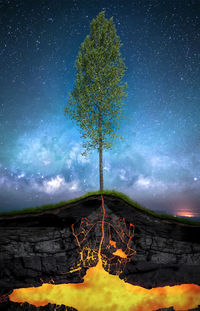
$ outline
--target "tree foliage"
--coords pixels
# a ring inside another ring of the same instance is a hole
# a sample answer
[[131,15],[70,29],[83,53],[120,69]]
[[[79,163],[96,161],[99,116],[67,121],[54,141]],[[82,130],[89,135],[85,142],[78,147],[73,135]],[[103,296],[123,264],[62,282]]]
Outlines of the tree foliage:
[[122,116],[123,99],[126,95],[125,91],[127,84],[122,84],[122,79],[126,68],[123,60],[120,54],[120,48],[122,45],[119,37],[116,33],[116,29],[112,18],[106,20],[104,12],[100,12],[96,19],[93,19],[90,25],[90,35],[86,36],[85,40],[81,45],[75,64],[76,70],[76,82],[73,91],[68,94],[68,102],[65,108],[65,113],[80,127],[81,136],[84,140],[83,146],[85,150],[81,155],[86,155],[92,149],[99,149],[100,142],[103,149],[110,149],[115,138],[124,138],[116,134],[119,127],[119,121]]

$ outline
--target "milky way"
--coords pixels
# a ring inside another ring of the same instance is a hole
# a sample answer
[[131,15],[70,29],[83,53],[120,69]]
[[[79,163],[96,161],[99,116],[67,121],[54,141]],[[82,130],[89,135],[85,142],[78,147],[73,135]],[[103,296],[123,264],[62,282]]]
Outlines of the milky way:
[[35,1],[0,1],[1,33],[0,67],[1,65],[0,85],[0,211],[16,209],[67,200],[99,188],[98,169],[98,155],[95,150],[87,157],[81,157],[82,143],[78,129],[64,114],[64,108],[67,102],[67,94],[73,89],[76,74],[74,64],[81,44],[90,30],[90,22],[104,9],[106,18],[112,16],[122,43],[121,52],[127,68],[124,78],[128,85],[124,108],[124,113],[130,119],[121,121],[120,134],[126,139],[117,141],[111,150],[104,153],[104,189],[114,189],[125,193],[135,200],[149,208],[176,214],[177,209],[187,209],[196,215],[200,212],[200,136],[200,73],[199,66],[200,54],[199,50],[200,32],[200,0],[113,1],[87,1],[83,0],[65,1],[57,0]]

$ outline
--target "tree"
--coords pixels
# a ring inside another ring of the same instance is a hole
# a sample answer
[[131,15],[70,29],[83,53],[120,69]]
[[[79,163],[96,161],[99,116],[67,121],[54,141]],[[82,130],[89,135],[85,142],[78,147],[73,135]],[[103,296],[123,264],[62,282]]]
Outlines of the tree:
[[112,16],[109,20],[105,18],[105,12],[100,12],[96,18],[91,21],[90,28],[90,35],[86,36],[85,40],[81,45],[75,65],[77,73],[76,76],[76,83],[72,92],[68,94],[68,102],[65,108],[65,114],[68,114],[72,120],[80,127],[81,136],[85,141],[82,145],[85,150],[82,155],[86,156],[90,150],[95,149],[99,151],[99,172],[100,190],[103,190],[103,150],[111,149],[114,139],[119,138],[124,139],[115,133],[119,128],[119,118],[120,120],[123,105],[122,100],[127,95],[125,91],[127,83],[121,84],[126,68],[124,62],[120,54],[120,49],[121,45],[119,36],[116,35],[116,30]]

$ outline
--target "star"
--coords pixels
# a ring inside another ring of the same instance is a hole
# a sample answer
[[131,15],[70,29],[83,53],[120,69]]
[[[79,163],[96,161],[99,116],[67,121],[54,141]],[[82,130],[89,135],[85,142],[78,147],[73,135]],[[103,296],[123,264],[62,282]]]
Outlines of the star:
[[16,208],[20,208],[47,203],[56,200],[59,192],[59,200],[65,200],[99,188],[99,164],[98,151],[94,150],[86,157],[80,156],[84,151],[80,129],[63,113],[68,100],[68,93],[73,90],[76,80],[75,62],[82,43],[90,32],[90,22],[103,10],[107,19],[112,17],[121,44],[120,52],[126,66],[123,81],[128,83],[127,97],[123,99],[122,111],[126,119],[120,119],[118,134],[125,139],[113,141],[112,149],[103,152],[104,189],[115,189],[128,195],[133,199],[148,208],[162,210],[172,214],[177,196],[186,199],[198,209],[200,205],[200,188],[199,180],[200,162],[199,158],[200,148],[199,141],[200,123],[199,96],[200,98],[199,82],[200,72],[197,45],[199,38],[200,20],[197,13],[196,0],[180,1],[160,0],[134,1],[112,0],[103,7],[100,0],[91,1],[89,6],[83,1],[63,1],[62,5],[55,6],[53,1],[17,1],[2,1],[2,26],[0,30],[2,45],[0,61],[1,70],[0,81],[1,102],[0,107],[0,193],[1,201],[0,209],[12,209],[14,199]]

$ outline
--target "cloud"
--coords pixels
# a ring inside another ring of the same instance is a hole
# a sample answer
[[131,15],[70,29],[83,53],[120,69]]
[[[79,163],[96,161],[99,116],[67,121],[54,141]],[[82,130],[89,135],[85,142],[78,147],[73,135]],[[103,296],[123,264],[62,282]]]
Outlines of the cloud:
[[[70,198],[81,191],[84,192],[95,190],[99,188],[99,163],[98,152],[96,151],[85,157],[81,155],[82,149],[81,144],[77,138],[72,135],[72,131],[69,130],[67,134],[57,133],[57,136],[53,137],[40,130],[23,136],[17,141],[18,149],[13,152],[14,156],[10,165],[6,165],[7,171],[0,163],[0,170],[4,170],[2,175],[0,171],[0,197],[5,197],[5,202],[9,202],[11,195],[13,198],[13,203],[15,197],[21,197],[20,204],[29,199],[30,205],[41,204],[45,199],[47,203],[51,197],[54,200],[64,198]],[[166,154],[152,151],[149,146],[143,145],[135,145],[131,144],[126,148],[122,148],[122,145],[118,145],[110,151],[106,151],[103,155],[104,185],[105,189],[112,189],[114,188],[127,194],[134,199],[137,197],[139,202],[146,198],[146,202],[153,202],[152,198],[156,199],[153,203],[162,202],[162,198],[177,194],[198,198],[199,196],[199,163],[196,156],[196,162],[193,163],[193,155],[189,158],[182,155]],[[4,193],[8,194],[6,199]]]
[[43,183],[43,191],[47,193],[54,193],[59,191],[65,187],[66,185],[64,178],[58,175],[58,176],[54,177],[56,178],[52,178],[49,180],[45,180]]
[[46,178],[38,177],[33,177],[26,175],[22,172],[13,173],[7,170],[0,168],[0,211],[13,210],[19,209],[27,207],[31,207],[49,203],[56,203],[60,201],[65,201],[83,194],[83,190],[81,187],[78,179],[74,178],[68,182],[66,182],[65,177],[60,174]]
[[150,178],[146,178],[143,176],[141,174],[136,182],[136,184],[138,187],[145,188],[149,188],[151,182]]
[[153,176],[149,176],[139,175],[138,178],[133,186],[133,190],[134,189],[139,193],[143,193],[144,189],[145,191],[145,195],[163,195],[161,194],[169,195],[169,193],[180,193],[185,191],[183,190],[187,188],[187,184],[184,182],[168,181],[160,180],[160,179]]
[[58,175],[56,176],[45,180],[41,183],[34,182],[32,183],[35,190],[49,194],[56,194],[61,193],[67,191],[75,191],[79,190],[79,184],[78,180],[74,180],[70,182],[66,182],[64,177],[60,175]]

